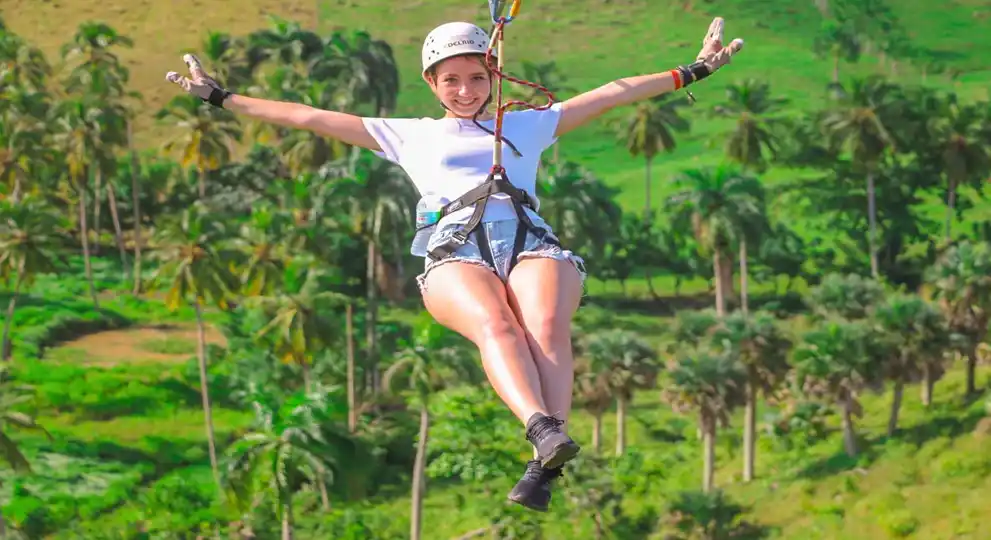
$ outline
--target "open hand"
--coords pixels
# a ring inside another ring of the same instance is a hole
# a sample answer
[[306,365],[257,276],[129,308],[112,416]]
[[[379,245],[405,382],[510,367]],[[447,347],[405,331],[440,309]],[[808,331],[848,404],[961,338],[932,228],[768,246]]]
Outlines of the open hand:
[[728,46],[723,47],[724,25],[724,20],[720,17],[716,17],[712,22],[704,39],[702,48],[697,56],[697,60],[702,62],[713,72],[731,62],[731,57],[743,48],[744,41],[738,38],[733,40]]
[[199,60],[193,54],[184,54],[183,59],[189,70],[190,77],[185,77],[173,71],[166,73],[166,80],[177,84],[189,93],[204,100],[209,100],[215,91],[223,93],[223,90],[218,82],[205,73]]

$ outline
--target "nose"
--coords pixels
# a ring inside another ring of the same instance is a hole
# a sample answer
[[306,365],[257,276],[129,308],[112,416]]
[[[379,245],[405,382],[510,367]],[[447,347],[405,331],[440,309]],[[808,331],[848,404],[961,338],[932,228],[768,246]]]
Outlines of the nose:
[[458,95],[463,96],[467,96],[472,93],[471,92],[470,87],[467,83],[460,85],[458,91]]

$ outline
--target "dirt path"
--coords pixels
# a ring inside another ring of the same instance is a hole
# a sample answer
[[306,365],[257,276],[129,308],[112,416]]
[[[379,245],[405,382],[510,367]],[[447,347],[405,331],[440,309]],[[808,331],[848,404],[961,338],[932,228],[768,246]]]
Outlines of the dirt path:
[[[59,346],[48,351],[45,356],[55,360],[79,363],[103,367],[110,367],[124,363],[142,363],[185,362],[196,353],[197,330],[195,325],[181,325],[146,327],[138,327],[94,333],[63,343]],[[206,339],[208,344],[226,345],[226,340],[222,333],[209,325],[206,330]]]

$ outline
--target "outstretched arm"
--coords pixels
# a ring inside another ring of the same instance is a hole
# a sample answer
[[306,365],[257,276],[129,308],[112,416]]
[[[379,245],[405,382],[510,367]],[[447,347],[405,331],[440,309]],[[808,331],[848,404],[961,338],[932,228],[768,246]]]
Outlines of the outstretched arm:
[[177,84],[191,94],[218,106],[263,122],[312,131],[326,137],[375,151],[381,151],[380,146],[368,132],[359,116],[320,109],[301,104],[255,98],[230,93],[222,89],[214,79],[206,75],[199,61],[194,55],[187,54],[182,57],[188,67],[191,79],[170,71],[166,76],[167,80]]
[[690,66],[684,66],[660,73],[622,78],[564,101],[558,126],[554,136],[559,137],[588,123],[614,108],[630,104],[682,88],[710,74],[729,62],[733,54],[742,49],[743,39],[734,39],[727,48],[722,46],[724,20],[718,16],[711,24],[696,62]]

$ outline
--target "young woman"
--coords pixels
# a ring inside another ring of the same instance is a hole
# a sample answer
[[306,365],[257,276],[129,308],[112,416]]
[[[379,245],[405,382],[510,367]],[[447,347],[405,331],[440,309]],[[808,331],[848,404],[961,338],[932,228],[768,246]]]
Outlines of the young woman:
[[495,391],[525,426],[525,435],[537,454],[508,498],[533,510],[547,510],[551,481],[561,474],[562,465],[577,455],[580,448],[568,435],[565,428],[572,401],[573,367],[570,324],[582,296],[585,276],[580,258],[562,247],[546,222],[536,213],[539,205],[534,196],[539,155],[560,137],[588,123],[612,109],[682,88],[722,68],[743,45],[740,39],[723,48],[723,19],[714,19],[695,62],[653,74],[622,78],[542,110],[507,111],[503,124],[502,180],[492,179],[495,116],[489,107],[493,97],[493,78],[484,60],[490,37],[480,27],[464,22],[442,24],[426,37],[422,50],[422,77],[446,111],[443,117],[406,119],[367,118],[295,104],[231,94],[205,73],[195,56],[184,55],[191,77],[169,72],[165,78],[209,103],[257,120],[310,131],[368,149],[402,167],[422,194],[455,202],[447,204],[427,243],[424,271],[417,279],[426,308],[438,322],[466,337],[479,348],[485,372]]

